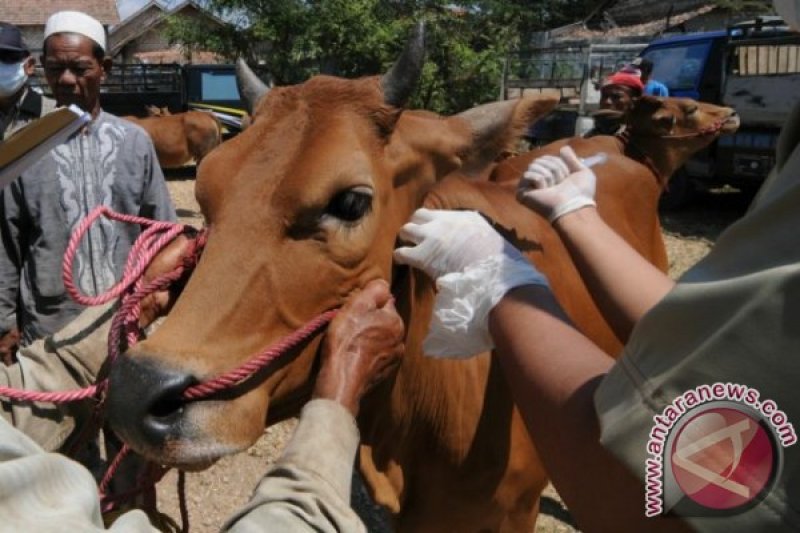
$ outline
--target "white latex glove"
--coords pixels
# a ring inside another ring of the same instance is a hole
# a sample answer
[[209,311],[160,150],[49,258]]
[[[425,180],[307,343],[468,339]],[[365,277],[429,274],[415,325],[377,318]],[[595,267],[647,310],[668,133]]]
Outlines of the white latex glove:
[[596,206],[594,199],[596,187],[596,177],[593,171],[581,161],[569,146],[563,146],[560,151],[560,157],[546,155],[538,158],[531,163],[518,184],[517,199],[522,203],[548,219],[551,223],[568,213],[587,206]]
[[396,249],[394,255],[396,262],[420,269],[434,279],[438,290],[429,331],[423,345],[426,354],[433,356],[456,357],[467,357],[490,350],[494,345],[488,330],[488,315],[491,310],[510,289],[529,284],[548,286],[547,280],[518,250],[493,229],[481,215],[473,211],[441,211],[422,208],[416,211],[409,222],[400,230],[400,237],[417,245]]

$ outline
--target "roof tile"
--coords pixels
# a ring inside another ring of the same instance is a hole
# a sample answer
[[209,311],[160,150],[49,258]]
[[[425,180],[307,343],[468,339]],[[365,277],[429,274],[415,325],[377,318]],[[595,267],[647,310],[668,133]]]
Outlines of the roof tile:
[[115,0],[0,0],[0,20],[18,25],[44,25],[48,17],[57,11],[68,10],[82,11],[92,16],[105,25],[111,25],[120,22]]

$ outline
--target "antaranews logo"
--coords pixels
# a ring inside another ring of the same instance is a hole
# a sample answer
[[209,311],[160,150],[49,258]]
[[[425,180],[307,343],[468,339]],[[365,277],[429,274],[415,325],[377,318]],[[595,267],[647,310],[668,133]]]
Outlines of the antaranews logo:
[[759,391],[745,385],[729,383],[715,383],[710,385],[701,385],[680,395],[659,414],[655,415],[647,444],[645,515],[652,518],[673,509],[685,516],[726,516],[738,514],[754,506],[768,494],[782,469],[783,449],[797,443],[797,435],[786,414],[771,400],[761,400]]

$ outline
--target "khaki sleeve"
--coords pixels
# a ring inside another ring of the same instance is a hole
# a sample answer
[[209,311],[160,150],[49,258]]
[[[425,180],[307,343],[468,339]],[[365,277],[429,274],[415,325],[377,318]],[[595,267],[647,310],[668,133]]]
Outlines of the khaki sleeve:
[[[84,467],[60,454],[46,453],[33,441],[9,425],[5,419],[0,419],[0,495],[0,516],[4,517],[0,529],[7,531],[77,531],[84,532],[105,531],[100,511],[100,505],[94,478]],[[156,532],[142,511],[130,511],[115,521],[110,530],[129,533]]]
[[[62,330],[50,337],[38,341],[18,351],[18,363],[7,367],[0,365],[0,385],[17,389],[40,391],[65,391],[87,387],[93,383],[107,355],[107,340],[113,308],[111,304],[88,309]],[[17,401],[2,398],[2,417],[48,452],[60,449],[75,430],[90,416],[93,401],[82,401],[66,404],[36,403]]]
[[311,401],[304,407],[297,428],[282,455],[261,481],[249,503],[226,524],[223,530],[239,533],[268,531],[277,532],[315,531],[324,532],[352,532],[365,531],[365,527],[349,504],[352,473],[355,456],[359,442],[359,433],[352,415],[336,402],[320,399]]

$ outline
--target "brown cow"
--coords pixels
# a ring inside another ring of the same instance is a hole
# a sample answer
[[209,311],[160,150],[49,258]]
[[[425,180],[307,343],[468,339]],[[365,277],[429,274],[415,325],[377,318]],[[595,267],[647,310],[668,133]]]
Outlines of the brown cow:
[[[545,154],[556,155],[564,144],[570,145],[581,158],[603,152],[608,155],[607,163],[594,168],[598,181],[596,200],[600,214],[620,235],[653,263],[666,272],[668,260],[661,235],[661,228],[657,215],[658,199],[668,184],[669,178],[695,153],[707,146],[721,134],[731,134],[739,127],[739,118],[732,109],[719,107],[685,98],[664,98],[645,96],[637,101],[628,119],[627,134],[620,136],[575,137],[554,142],[544,147],[501,162],[494,169],[490,179],[511,191],[515,190],[520,176],[534,159]],[[609,354],[617,355],[628,332],[615,334],[604,321],[593,320],[593,314],[585,313],[587,303],[579,292],[569,289],[577,274],[572,265],[551,262],[541,264],[562,304],[582,330]],[[556,239],[555,246],[562,246]],[[562,284],[563,291],[556,290]]]
[[[461,361],[429,359],[420,352],[435,295],[429,279],[416,272],[392,267],[391,258],[398,230],[427,196],[429,206],[480,208],[497,219],[540,262],[569,263],[562,247],[549,248],[554,238],[548,224],[515,202],[513,192],[495,184],[448,180],[436,186],[436,180],[459,168],[469,173],[488,164],[533,117],[548,113],[557,100],[548,96],[491,104],[448,118],[425,112],[402,111],[402,104],[421,63],[412,49],[385,77],[348,80],[319,76],[295,87],[275,88],[259,100],[250,128],[212,154],[200,170],[196,193],[210,228],[207,247],[182,296],[161,328],[121,358],[112,371],[108,406],[112,425],[135,450],[162,463],[200,469],[222,456],[245,449],[262,435],[265,419],[293,413],[309,394],[319,339],[314,339],[262,373],[259,380],[218,398],[188,403],[179,400],[183,389],[235,367],[264,346],[275,342],[320,312],[340,305],[350,293],[378,276],[390,280],[407,327],[407,353],[396,375],[365,397],[358,421],[362,437],[360,467],[377,501],[397,513],[398,528],[413,531],[531,531],[546,477],[495,361],[487,354]],[[656,213],[633,209],[631,224],[644,226]],[[578,278],[568,290],[584,291]]]
[[222,140],[221,124],[212,113],[201,111],[189,111],[181,113],[140,118],[127,116],[123,118],[136,123],[144,128],[151,138],[155,147],[159,163],[162,168],[177,168],[193,162],[198,165],[209,152],[221,144]]

